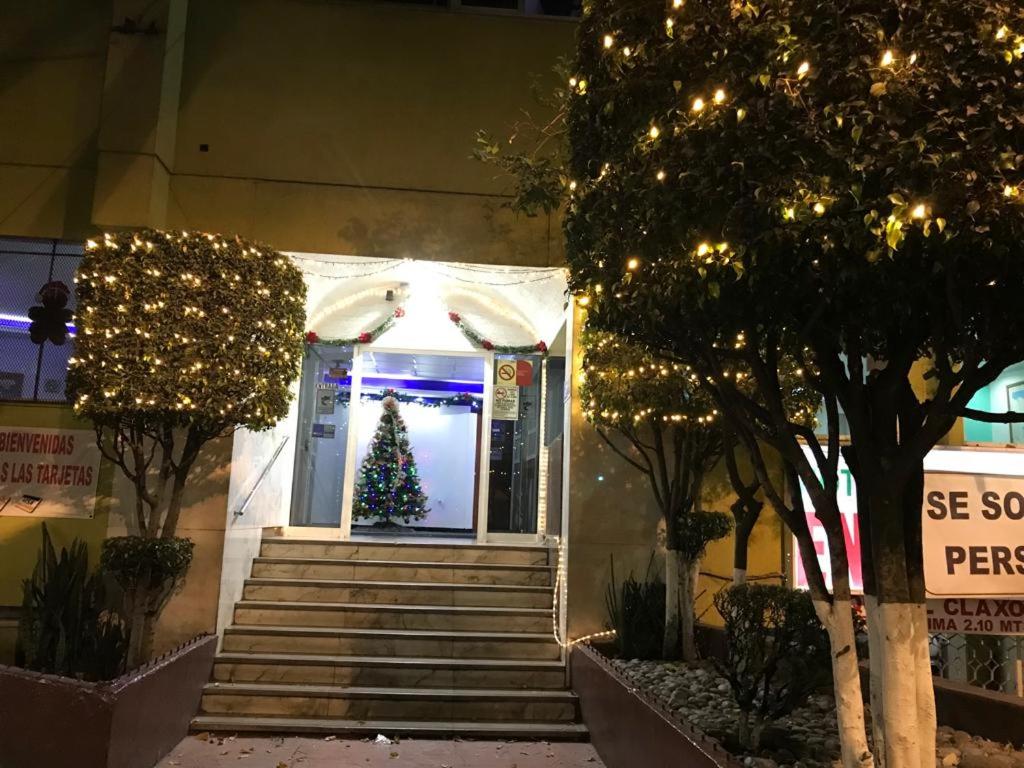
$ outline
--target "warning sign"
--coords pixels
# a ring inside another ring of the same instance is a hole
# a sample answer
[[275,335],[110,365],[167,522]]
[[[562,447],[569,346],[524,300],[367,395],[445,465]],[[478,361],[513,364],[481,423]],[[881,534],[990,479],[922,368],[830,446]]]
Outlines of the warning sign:
[[951,598],[940,600],[929,600],[927,604],[928,625],[930,633],[956,633],[979,634],[1024,635],[1024,600],[991,598],[980,599]]
[[492,408],[492,420],[517,420],[519,415],[519,388],[513,382],[512,386],[496,384],[494,388]]
[[513,360],[502,360],[496,362],[496,383],[499,385],[515,385],[517,380],[517,363]]

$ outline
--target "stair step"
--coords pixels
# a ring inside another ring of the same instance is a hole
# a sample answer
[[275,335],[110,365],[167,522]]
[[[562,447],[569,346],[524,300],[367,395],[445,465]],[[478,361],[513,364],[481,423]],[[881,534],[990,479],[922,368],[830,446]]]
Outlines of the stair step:
[[306,733],[324,735],[374,736],[378,734],[407,737],[416,736],[446,737],[457,736],[514,740],[586,740],[588,731],[582,724],[564,723],[466,722],[442,722],[395,720],[352,720],[317,718],[289,718],[201,715],[192,720],[192,730],[223,733]]
[[554,566],[543,565],[469,563],[444,563],[424,561],[398,563],[386,560],[357,560],[299,557],[262,557],[254,558],[252,576],[256,578],[295,578],[370,581],[406,581],[434,583],[485,584],[552,586]]
[[467,543],[461,544],[424,542],[379,542],[341,541],[334,539],[310,539],[290,537],[266,537],[262,540],[261,555],[269,557],[318,557],[369,561],[461,563],[512,564],[548,565],[550,548],[545,546],[485,544]]
[[221,653],[215,658],[214,681],[244,683],[261,682],[363,686],[422,687],[427,688],[554,689],[566,687],[565,667],[561,661],[525,661],[521,660],[411,657],[339,656],[286,653]]
[[335,655],[517,659],[561,659],[561,650],[550,633],[456,631],[348,628],[342,627],[315,627],[233,625],[225,628],[223,646],[224,652],[254,652],[320,654]]
[[552,626],[550,609],[461,606],[403,605],[381,605],[354,603],[297,602],[243,600],[236,603],[234,617],[237,624],[254,625],[269,624],[274,626],[331,627],[395,629],[418,629],[521,632],[542,632]]
[[474,606],[495,606],[537,608],[551,608],[553,594],[552,587],[523,585],[430,583],[401,581],[369,581],[287,578],[252,578],[245,581],[244,600],[271,600],[321,602]]
[[348,719],[410,719],[444,721],[453,720],[465,721],[514,719],[529,721],[571,721],[577,717],[577,698],[569,691],[531,690],[439,689],[248,683],[211,683],[204,687],[201,709],[202,714],[236,714],[314,718],[337,717]]

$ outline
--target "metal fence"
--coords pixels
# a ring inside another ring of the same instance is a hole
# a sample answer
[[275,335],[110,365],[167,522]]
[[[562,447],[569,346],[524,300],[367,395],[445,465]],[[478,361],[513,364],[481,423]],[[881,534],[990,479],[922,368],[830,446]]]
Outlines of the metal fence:
[[1024,697],[1024,636],[973,635],[957,634],[933,634],[931,638],[931,655],[934,674],[948,680],[965,683],[990,690],[1013,694]]
[[82,244],[53,240],[0,237],[0,400],[51,402],[65,402],[66,367],[73,348],[73,324],[68,324],[68,338],[60,345],[48,339],[39,345],[32,340],[30,309],[41,306],[40,291],[47,284],[57,282],[67,287],[69,295],[66,307],[73,311],[75,307],[74,275],[82,255]]

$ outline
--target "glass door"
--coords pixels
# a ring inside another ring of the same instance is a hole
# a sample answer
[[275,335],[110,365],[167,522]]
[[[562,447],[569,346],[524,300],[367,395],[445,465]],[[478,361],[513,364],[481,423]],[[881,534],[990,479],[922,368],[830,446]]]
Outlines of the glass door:
[[351,396],[353,348],[314,344],[307,345],[300,383],[299,412],[291,518],[291,526],[339,527],[346,476],[346,457],[349,428],[349,401]]

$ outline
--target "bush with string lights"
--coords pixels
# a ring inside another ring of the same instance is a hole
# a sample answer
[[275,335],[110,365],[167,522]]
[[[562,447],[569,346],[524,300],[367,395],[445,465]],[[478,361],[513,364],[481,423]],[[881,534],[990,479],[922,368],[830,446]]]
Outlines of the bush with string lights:
[[288,412],[291,382],[297,377],[302,359],[306,292],[301,273],[288,258],[272,249],[237,238],[210,234],[146,231],[107,234],[88,242],[76,277],[77,301],[75,352],[69,363],[68,392],[77,414],[93,422],[101,452],[129,478],[135,491],[135,502],[125,516],[131,535],[145,541],[111,540],[118,552],[105,553],[106,561],[118,560],[117,574],[129,573],[132,634],[129,664],[144,660],[150,651],[153,625],[170,592],[180,582],[191,561],[191,544],[175,538],[186,484],[206,444],[239,428],[261,430],[271,427]]

